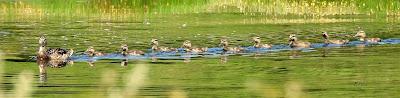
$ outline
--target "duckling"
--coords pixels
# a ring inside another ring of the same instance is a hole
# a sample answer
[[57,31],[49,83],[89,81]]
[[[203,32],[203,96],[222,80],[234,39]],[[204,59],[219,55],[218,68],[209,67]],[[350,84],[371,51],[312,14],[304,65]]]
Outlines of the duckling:
[[191,52],[192,48],[192,46],[191,41],[187,40],[186,39],[183,43],[181,48],[185,48],[183,49],[187,52]]
[[191,41],[187,40],[185,40],[182,45],[182,49],[183,47],[186,52],[187,52],[202,53],[207,52],[208,48],[206,47],[199,48],[195,47],[192,47]]
[[289,39],[289,46],[292,48],[309,48],[311,44],[310,42],[299,41],[296,36],[296,34],[290,34]]
[[106,53],[96,51],[93,46],[90,46],[86,51],[86,55],[87,53],[89,57],[98,56],[104,56],[105,54]]
[[164,47],[160,47],[159,44],[158,39],[152,39],[151,42],[152,48],[150,48],[154,51],[167,52],[177,51],[178,50],[174,48]]
[[361,31],[358,31],[356,35],[353,37],[359,37],[359,39],[360,41],[374,43],[381,42],[381,39],[379,38],[367,38],[366,33],[364,31],[360,30]]
[[325,44],[341,44],[339,45],[344,44],[346,44],[350,41],[348,40],[331,40],[330,41],[329,36],[327,32],[322,32],[322,35],[325,40]]
[[273,45],[267,44],[262,44],[261,42],[261,38],[259,37],[254,37],[252,38],[254,45],[252,45],[256,48],[271,48],[272,46]]
[[130,50],[128,49],[128,45],[126,44],[122,44],[121,47],[121,52],[122,50],[121,54],[124,56],[130,55],[137,56],[144,55],[145,53],[145,52],[138,50]]
[[43,36],[42,35],[39,39],[39,49],[37,53],[37,62],[39,66],[40,72],[41,74],[45,74],[46,73],[45,68],[47,66],[53,67],[54,68],[58,68],[65,67],[67,63],[69,63],[70,62],[69,57],[71,57],[74,51],[72,49],[68,50],[59,48],[53,48],[55,49],[49,48],[51,49],[46,49],[47,47],[47,41],[45,37]]
[[243,48],[239,47],[229,47],[229,43],[227,39],[220,39],[220,44],[223,48],[223,51],[226,52],[230,51],[235,52],[240,52],[244,50]]

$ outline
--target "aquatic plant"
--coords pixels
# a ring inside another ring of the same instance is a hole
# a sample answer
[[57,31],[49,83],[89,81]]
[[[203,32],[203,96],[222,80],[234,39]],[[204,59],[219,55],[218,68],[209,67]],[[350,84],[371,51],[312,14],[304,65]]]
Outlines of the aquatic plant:
[[[289,16],[315,18],[320,18],[325,16],[348,15],[359,15],[382,16],[396,16],[400,15],[400,1],[396,0],[386,0],[382,1],[370,0],[303,0],[300,1],[296,0],[192,0],[188,1],[182,0],[164,0],[160,1],[152,0],[90,0],[86,1],[72,0],[65,1],[43,0],[15,0],[17,1],[4,2],[0,2],[0,8],[2,8],[0,16],[7,16],[2,18],[21,19],[28,19],[41,20],[52,17],[62,17],[66,19],[81,18],[89,18],[97,20],[125,20],[138,19],[143,17],[147,17],[151,15],[164,14],[181,14],[204,13],[237,13],[254,16],[255,15],[271,16],[277,18],[280,16]],[[16,17],[10,17],[12,16],[18,16]]]

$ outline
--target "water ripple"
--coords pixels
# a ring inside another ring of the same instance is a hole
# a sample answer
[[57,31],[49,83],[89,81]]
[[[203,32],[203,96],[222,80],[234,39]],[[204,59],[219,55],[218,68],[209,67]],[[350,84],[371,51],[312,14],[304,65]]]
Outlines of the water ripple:
[[400,38],[390,38],[377,43],[367,43],[359,41],[352,41],[347,44],[342,45],[336,44],[314,43],[311,46],[311,48],[295,49],[290,48],[288,45],[283,44],[275,45],[272,47],[268,49],[269,48],[256,48],[252,46],[245,47],[241,47],[245,50],[244,51],[239,53],[229,52],[224,53],[222,48],[218,47],[208,48],[208,51],[204,53],[186,53],[183,48],[178,48],[178,52],[152,52],[149,48],[150,53],[146,53],[142,56],[126,56],[126,57],[118,53],[112,53],[102,56],[88,57],[90,56],[84,54],[74,55],[71,58],[71,60],[76,61],[92,61],[108,59],[131,59],[135,60],[144,59],[149,59],[153,58],[162,59],[183,59],[188,58],[205,57],[209,57],[209,58],[222,56],[222,54],[227,55],[247,55],[257,53],[261,53],[276,52],[294,50],[301,50],[302,52],[306,52],[317,51],[313,49],[327,47],[351,47],[360,45],[369,46],[374,45],[395,44],[400,44]]

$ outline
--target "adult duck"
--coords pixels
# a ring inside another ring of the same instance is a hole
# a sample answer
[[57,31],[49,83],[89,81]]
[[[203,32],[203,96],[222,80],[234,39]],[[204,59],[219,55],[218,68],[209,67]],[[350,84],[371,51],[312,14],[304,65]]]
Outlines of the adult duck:
[[47,66],[55,68],[59,68],[64,67],[70,62],[69,57],[71,57],[73,53],[73,51],[72,49],[68,50],[59,48],[53,48],[47,49],[47,40],[45,36],[41,36],[39,39],[39,48],[37,54],[37,64],[39,65],[40,73],[45,75],[46,71],[45,69]]

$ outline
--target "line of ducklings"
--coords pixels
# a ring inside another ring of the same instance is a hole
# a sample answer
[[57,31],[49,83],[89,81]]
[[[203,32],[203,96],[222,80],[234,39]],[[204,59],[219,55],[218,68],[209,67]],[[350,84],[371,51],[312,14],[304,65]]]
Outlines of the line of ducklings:
[[[296,34],[290,34],[289,36],[288,45],[292,48],[310,48],[311,44],[311,43],[306,41],[302,41],[297,38]],[[203,53],[207,52],[208,48],[209,47],[193,47],[191,41],[189,40],[185,40],[180,48],[182,48],[185,52],[198,53]],[[151,39],[151,50],[154,52],[178,52],[179,48],[174,48],[162,46],[159,45],[159,40],[157,39]],[[222,47],[223,52],[231,52],[235,53],[242,52],[245,50],[243,47],[230,47],[228,39],[224,38],[222,38],[221,37],[219,46]],[[349,43],[349,40],[330,39],[328,32],[322,32],[322,36],[324,39],[324,43],[327,44],[332,44],[343,45]],[[120,49],[123,56],[127,56],[129,55],[136,56],[143,55],[146,53],[140,50],[129,50],[127,44],[123,44]],[[372,43],[376,43],[381,41],[381,39],[379,38],[367,38],[366,33],[363,31],[359,31],[352,37],[358,37],[360,41],[365,42]],[[272,47],[274,45],[268,44],[263,44],[260,37],[252,37],[253,47],[256,48],[261,48],[268,49]],[[86,50],[87,55],[91,56],[103,56],[106,54],[104,53],[95,51],[93,47],[91,46]]]
[[[68,58],[72,56],[73,52],[73,49],[68,50],[59,48],[51,49],[46,49],[47,42],[46,38],[43,36],[39,38],[39,50],[37,54],[37,63],[41,66],[39,66],[41,70],[45,66],[49,66],[58,68],[60,67],[64,67],[67,63]],[[292,48],[310,48],[311,44],[310,42],[302,41],[297,38],[295,34],[289,34],[289,46]],[[183,48],[185,52],[200,53],[207,52],[208,48],[206,47],[193,47],[191,41],[185,40],[180,48]],[[158,39],[151,39],[151,46],[152,44],[151,50],[154,52],[177,52],[179,48],[173,48],[161,46],[160,47]],[[228,39],[222,38],[220,41],[220,45],[224,52],[231,52],[235,53],[244,51],[245,49],[242,47],[231,47],[229,44]],[[135,56],[144,55],[145,52],[138,50],[129,50],[128,45],[126,44],[122,44],[120,50],[122,55],[125,56],[131,55]],[[381,38],[367,38],[365,31],[359,31],[352,37],[358,37],[360,41],[364,42],[373,43],[381,42]],[[350,40],[340,40],[330,39],[328,32],[322,32],[322,36],[325,40],[325,44],[347,44]],[[273,46],[270,44],[263,44],[260,37],[253,37],[252,40],[254,44],[253,47],[258,48],[270,48]],[[95,50],[93,46],[90,46],[85,52],[89,57],[102,56],[106,55],[106,53],[100,52]]]

